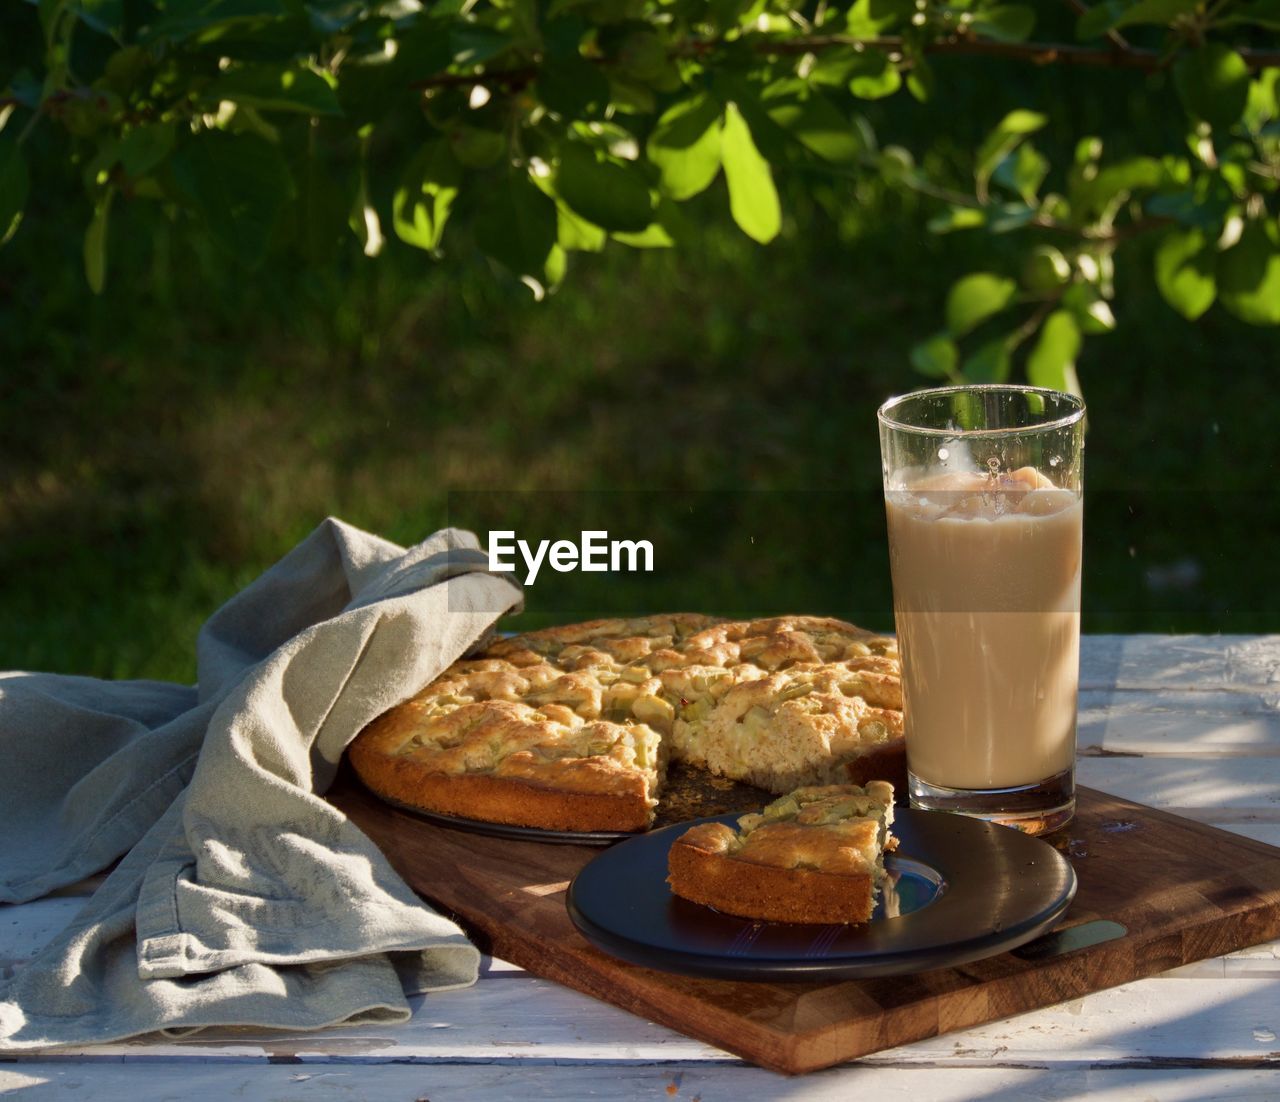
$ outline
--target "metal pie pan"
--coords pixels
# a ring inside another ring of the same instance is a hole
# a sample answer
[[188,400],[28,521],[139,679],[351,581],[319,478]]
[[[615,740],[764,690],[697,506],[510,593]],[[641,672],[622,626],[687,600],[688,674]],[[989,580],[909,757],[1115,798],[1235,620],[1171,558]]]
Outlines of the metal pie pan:
[[609,846],[621,840],[636,838],[636,832],[604,831],[569,831],[498,823],[453,816],[415,807],[378,793],[378,798],[401,811],[440,826],[503,839],[572,845]]

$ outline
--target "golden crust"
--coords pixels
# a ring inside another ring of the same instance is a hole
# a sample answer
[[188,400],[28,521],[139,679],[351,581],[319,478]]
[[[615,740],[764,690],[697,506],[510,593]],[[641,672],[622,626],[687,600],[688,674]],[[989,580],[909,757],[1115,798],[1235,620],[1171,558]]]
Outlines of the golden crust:
[[674,894],[734,915],[769,921],[820,923],[862,923],[871,917],[878,881],[883,877],[883,849],[893,847],[888,831],[893,816],[893,790],[887,783],[875,781],[865,787],[842,785],[802,787],[772,803],[760,813],[739,817],[737,832],[723,823],[697,823],[673,843],[668,855],[668,880]]
[[873,879],[869,874],[839,875],[811,869],[793,869],[751,864],[676,841],[669,852],[669,877],[674,892],[684,898],[738,916],[777,922],[840,924],[866,922],[874,907]]
[[352,744],[351,761],[369,787],[395,800],[444,813],[553,829],[642,829],[651,821],[669,753],[720,774],[782,792],[801,784],[864,782],[878,776],[905,786],[900,684],[894,641],[838,620],[801,615],[732,622],[692,613],[594,621],[541,630],[498,642],[476,658],[458,661],[424,690],[374,721]]
[[522,780],[484,775],[448,775],[424,771],[407,760],[378,757],[358,759],[358,752],[353,747],[352,760],[364,782],[380,795],[405,805],[447,815],[490,822],[524,826],[556,823],[555,829],[570,831],[641,831],[647,826],[651,815],[645,802],[618,793],[562,792]]
[[873,820],[864,818],[826,826],[821,829],[808,827],[798,821],[765,824],[750,833],[741,851],[734,855],[740,861],[789,869],[815,868],[825,872],[847,876],[870,875],[874,873],[878,826]]

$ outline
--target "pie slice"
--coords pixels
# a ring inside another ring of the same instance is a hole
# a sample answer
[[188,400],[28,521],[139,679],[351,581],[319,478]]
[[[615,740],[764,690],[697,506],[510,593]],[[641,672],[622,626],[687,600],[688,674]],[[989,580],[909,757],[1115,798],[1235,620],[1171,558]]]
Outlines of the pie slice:
[[874,781],[865,786],[841,785],[801,787],[766,806],[762,812],[739,817],[736,829],[718,822],[697,824],[678,838],[668,852],[669,883],[674,894],[726,913],[764,921],[835,924],[860,924],[870,919],[880,884],[885,878],[884,853],[897,845],[889,832],[893,816],[893,788],[886,782]]

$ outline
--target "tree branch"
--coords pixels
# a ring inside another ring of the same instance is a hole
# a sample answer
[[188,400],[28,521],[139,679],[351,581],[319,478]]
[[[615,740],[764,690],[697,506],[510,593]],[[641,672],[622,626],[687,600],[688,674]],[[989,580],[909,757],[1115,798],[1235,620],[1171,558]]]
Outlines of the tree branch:
[[[1153,72],[1166,68],[1170,60],[1166,52],[1132,47],[1122,38],[1107,47],[1045,42],[1001,42],[964,35],[924,43],[920,48],[927,54],[987,56],[1025,62],[1040,66],[1053,64],[1124,68]],[[833,34],[771,38],[765,35],[749,35],[740,40],[762,56],[802,55],[842,47],[876,49],[901,53],[907,48],[903,38],[895,36],[872,38]],[[478,84],[519,90],[537,78],[537,65],[525,65],[509,69],[463,74],[444,73],[416,80],[409,86],[419,90],[468,86]],[[706,57],[727,44],[718,39],[688,39],[672,48],[672,57]],[[1280,50],[1245,49],[1236,51],[1251,70],[1280,66]],[[607,63],[608,59],[592,58],[598,63]]]
[[[925,43],[921,48],[927,54],[990,56],[1022,61],[1038,65],[1058,64],[1131,68],[1151,72],[1167,68],[1169,56],[1161,51],[1134,48],[1104,47],[1059,43],[1027,42],[1000,42],[965,35]],[[752,35],[750,40],[757,52],[766,55],[802,54],[840,46],[905,51],[905,43],[901,37],[863,38],[844,35],[829,35],[767,41]],[[1259,50],[1241,49],[1236,51],[1250,69],[1257,69],[1280,65],[1280,50]],[[711,52],[719,43],[698,41],[693,53],[697,54]]]
[[1163,216],[1146,216],[1112,230],[1106,237],[1099,240],[1113,243],[1123,241],[1176,224],[1176,220],[1172,218]]
[[537,66],[529,65],[509,69],[461,74],[444,73],[410,82],[409,88],[421,90],[482,85],[488,87],[499,86],[515,92],[525,87],[536,78],[538,71]]

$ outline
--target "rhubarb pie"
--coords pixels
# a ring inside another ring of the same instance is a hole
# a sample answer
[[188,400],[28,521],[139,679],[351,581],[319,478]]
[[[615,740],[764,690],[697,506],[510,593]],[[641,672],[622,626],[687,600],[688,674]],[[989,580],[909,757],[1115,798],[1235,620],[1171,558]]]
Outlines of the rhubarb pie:
[[894,641],[834,619],[800,616],[729,622],[690,613],[590,622],[533,632],[498,642],[477,657],[459,661],[418,694],[383,714],[361,733],[350,747],[350,759],[365,784],[388,799],[439,813],[493,822],[561,830],[642,831],[652,823],[669,762],[677,761],[780,794],[805,785],[862,784],[874,779],[905,783],[899,667]]

